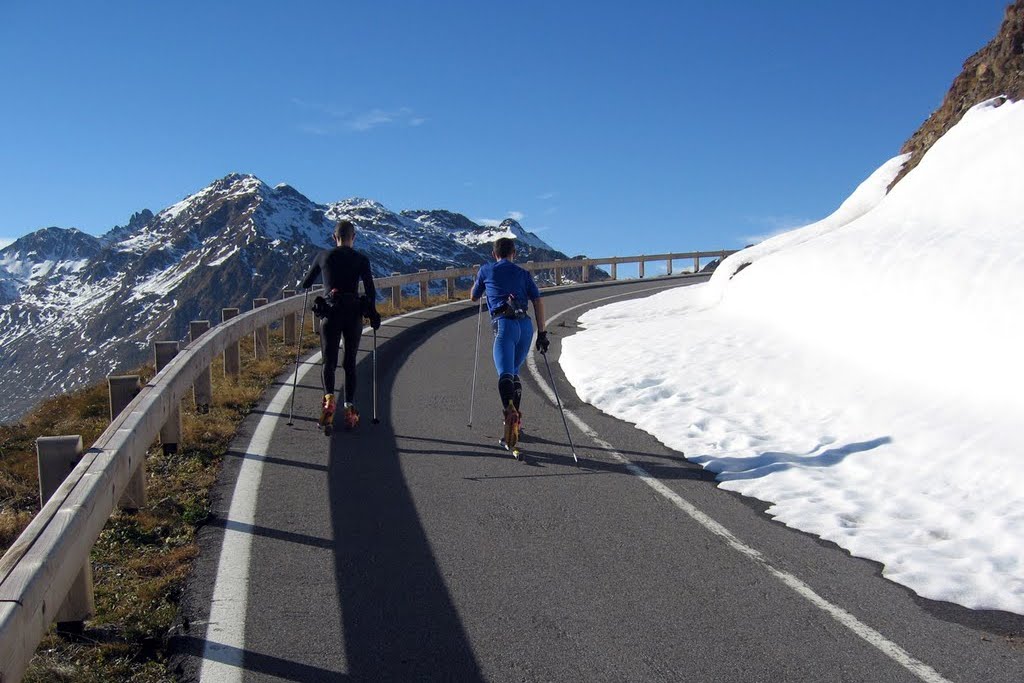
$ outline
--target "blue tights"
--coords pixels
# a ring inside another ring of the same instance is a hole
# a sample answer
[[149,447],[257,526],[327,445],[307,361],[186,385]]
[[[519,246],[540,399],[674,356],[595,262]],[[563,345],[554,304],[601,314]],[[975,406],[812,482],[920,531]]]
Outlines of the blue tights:
[[[495,329],[495,339],[493,349],[494,362],[499,378],[499,390],[503,407],[512,396],[513,386],[518,384],[519,371],[529,352],[533,337],[533,324],[529,316],[518,319],[498,318],[494,321]],[[515,402],[518,408],[518,399]]]

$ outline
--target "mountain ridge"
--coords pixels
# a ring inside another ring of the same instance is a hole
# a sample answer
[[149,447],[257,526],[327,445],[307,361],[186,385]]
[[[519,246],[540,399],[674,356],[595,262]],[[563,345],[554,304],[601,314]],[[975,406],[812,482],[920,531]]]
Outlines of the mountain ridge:
[[289,184],[270,186],[252,174],[231,173],[159,211],[142,210],[133,213],[126,225],[116,226],[98,238],[73,228],[44,228],[23,237],[0,250],[0,391],[7,399],[0,407],[0,423],[16,419],[41,399],[77,388],[145,361],[155,339],[183,339],[190,320],[209,319],[216,324],[224,307],[251,308],[253,298],[279,299],[282,288],[295,286],[318,250],[333,246],[331,236],[335,222],[346,217],[357,225],[356,248],[369,255],[375,276],[467,266],[488,261],[492,239],[504,235],[517,237],[521,259],[546,260],[567,257],[510,218],[497,227],[481,226],[460,213],[439,209],[394,212],[375,200],[355,197],[325,204],[314,202]]

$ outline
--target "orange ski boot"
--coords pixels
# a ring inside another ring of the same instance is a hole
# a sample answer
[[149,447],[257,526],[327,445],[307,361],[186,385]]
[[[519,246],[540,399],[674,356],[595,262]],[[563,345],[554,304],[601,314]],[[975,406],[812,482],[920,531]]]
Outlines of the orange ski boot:
[[354,405],[350,403],[346,403],[343,412],[343,419],[346,429],[351,430],[358,426],[359,422],[359,414]]
[[512,452],[514,458],[518,460],[520,456],[518,445],[520,425],[520,415],[518,411],[511,400],[510,400],[505,411],[504,430],[504,436],[502,440],[502,445],[507,449]]
[[323,397],[321,416],[320,415],[319,424],[326,436],[330,436],[333,430],[333,422],[336,409],[336,400],[334,394],[328,394]]

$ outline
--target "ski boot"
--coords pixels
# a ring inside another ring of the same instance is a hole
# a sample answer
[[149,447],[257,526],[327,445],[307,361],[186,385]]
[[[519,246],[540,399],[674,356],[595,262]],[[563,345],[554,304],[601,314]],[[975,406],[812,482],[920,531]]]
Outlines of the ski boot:
[[503,447],[510,451],[516,460],[520,460],[520,452],[518,447],[520,420],[520,414],[510,399],[505,410],[504,429],[504,435],[500,442]]
[[350,403],[345,403],[343,411],[343,419],[346,430],[353,430],[359,423],[359,414],[354,405]]
[[333,423],[336,406],[336,400],[334,394],[326,394],[323,399],[321,415],[319,421],[319,425],[322,429],[325,436],[330,436],[333,430]]

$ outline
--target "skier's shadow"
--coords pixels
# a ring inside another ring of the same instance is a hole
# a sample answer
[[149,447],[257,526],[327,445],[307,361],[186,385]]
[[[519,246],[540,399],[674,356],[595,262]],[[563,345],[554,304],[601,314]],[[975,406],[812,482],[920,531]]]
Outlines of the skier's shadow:
[[[579,458],[579,463],[571,456],[569,443],[525,434],[521,440],[526,465],[541,468],[548,466],[576,467],[583,472],[594,473],[630,474],[626,463],[619,460],[609,460],[587,457],[588,452],[608,453],[613,451],[623,455],[630,455],[630,463],[641,467],[661,479],[674,480],[715,481],[714,474],[688,462],[683,457],[622,449],[610,449],[588,445],[584,447],[577,445],[576,451]],[[461,450],[415,449],[399,448],[400,452],[427,455],[451,455],[463,457],[483,457],[483,449],[490,448],[478,442],[464,441],[397,434],[395,439],[467,447]],[[488,452],[485,457],[512,458],[507,452],[495,449],[493,454]],[[533,447],[539,444],[547,446],[541,450]],[[493,479],[496,477],[483,477],[479,480]],[[672,464],[665,464],[664,459],[670,460]]]
[[[328,476],[336,583],[345,645],[345,659],[352,680],[482,680],[483,676],[458,613],[435,558],[400,465],[397,441],[389,420],[374,425],[365,413],[362,424],[355,431],[338,433],[332,436]],[[394,334],[386,344],[378,344],[380,415],[389,415],[395,377],[407,351],[440,328],[475,311],[455,309]],[[367,397],[372,383],[372,358],[365,354],[357,364],[361,397]]]

